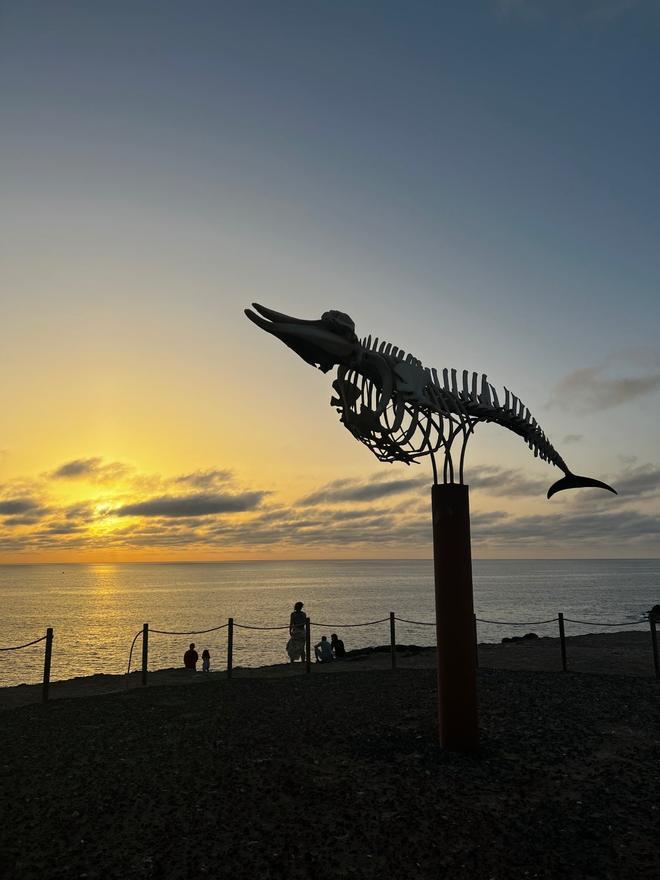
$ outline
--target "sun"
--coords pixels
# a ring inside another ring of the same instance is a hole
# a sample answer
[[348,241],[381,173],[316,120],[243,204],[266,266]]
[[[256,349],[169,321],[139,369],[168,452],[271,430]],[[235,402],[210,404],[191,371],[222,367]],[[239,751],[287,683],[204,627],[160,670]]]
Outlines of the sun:
[[107,501],[100,501],[95,503],[92,509],[92,515],[89,530],[90,533],[98,536],[110,534],[118,529],[121,523],[121,519],[113,514],[113,505]]

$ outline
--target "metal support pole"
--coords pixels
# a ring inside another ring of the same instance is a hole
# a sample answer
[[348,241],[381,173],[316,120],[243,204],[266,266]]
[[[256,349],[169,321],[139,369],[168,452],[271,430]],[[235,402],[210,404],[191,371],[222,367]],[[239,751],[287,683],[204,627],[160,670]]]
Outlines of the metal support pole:
[[563,613],[559,612],[558,615],[558,620],[560,639],[562,670],[567,672],[567,665],[566,644],[565,640],[564,617]]
[[395,612],[391,611],[389,615],[390,621],[390,637],[391,659],[391,665],[392,669],[396,669],[396,644],[395,621]]
[[46,632],[46,639],[44,661],[43,686],[42,693],[42,699],[44,703],[49,700],[49,690],[51,666],[53,635],[53,628],[49,627]]
[[656,626],[656,619],[654,615],[650,613],[649,618],[649,623],[651,635],[653,656],[655,675],[656,678],[660,678],[660,660],[658,654],[658,646]]
[[148,623],[143,623],[142,648],[142,665],[141,682],[142,686],[146,686],[147,682],[148,662],[148,647],[149,627]]
[[311,621],[309,617],[306,617],[306,672],[308,675],[311,671]]
[[440,744],[445,748],[456,751],[469,751],[477,748],[479,739],[477,701],[470,536],[469,493],[467,486],[458,484],[432,485],[433,534],[437,644],[437,666],[439,733]]
[[227,641],[227,677],[232,678],[233,654],[233,638],[234,620],[231,616],[228,620]]

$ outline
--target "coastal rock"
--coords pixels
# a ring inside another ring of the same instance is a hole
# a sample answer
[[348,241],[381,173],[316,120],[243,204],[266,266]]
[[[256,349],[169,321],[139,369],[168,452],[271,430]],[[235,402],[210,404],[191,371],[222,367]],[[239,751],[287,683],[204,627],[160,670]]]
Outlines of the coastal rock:
[[517,643],[521,642],[538,640],[539,636],[535,633],[531,632],[521,636],[506,637],[502,638],[501,643]]

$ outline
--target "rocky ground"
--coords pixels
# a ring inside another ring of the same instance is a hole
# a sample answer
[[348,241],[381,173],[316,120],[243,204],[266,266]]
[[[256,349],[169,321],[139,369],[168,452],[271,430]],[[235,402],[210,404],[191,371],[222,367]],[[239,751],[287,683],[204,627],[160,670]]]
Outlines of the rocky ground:
[[112,694],[21,706],[3,711],[0,759],[0,874],[8,878],[282,878],[514,878],[657,878],[660,874],[660,735],[657,681],[651,678],[482,669],[479,674],[482,745],[472,756],[445,752],[436,745],[435,674],[431,668],[367,669],[357,662],[306,675],[195,678],[196,686],[161,685]]

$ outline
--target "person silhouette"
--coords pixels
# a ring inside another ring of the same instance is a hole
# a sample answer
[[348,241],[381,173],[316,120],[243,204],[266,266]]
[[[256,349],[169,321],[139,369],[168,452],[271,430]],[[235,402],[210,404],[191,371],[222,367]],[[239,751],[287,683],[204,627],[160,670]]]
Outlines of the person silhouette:
[[286,647],[291,663],[300,657],[301,661],[305,661],[306,638],[306,623],[307,617],[303,610],[304,603],[300,602],[295,602],[294,609],[290,616],[289,633],[290,637]]
[[331,636],[331,647],[334,658],[337,659],[343,658],[345,655],[345,649],[343,641],[339,639],[337,634],[333,633]]
[[195,643],[190,643],[189,649],[185,652],[183,660],[185,668],[196,672],[196,665],[199,658],[197,651],[195,649]]
[[315,655],[317,663],[323,663],[332,662],[333,658],[332,650],[330,642],[329,643],[325,635],[321,637],[321,641],[315,645]]
[[210,653],[208,649],[204,649],[202,653],[202,671],[207,673],[210,672]]

